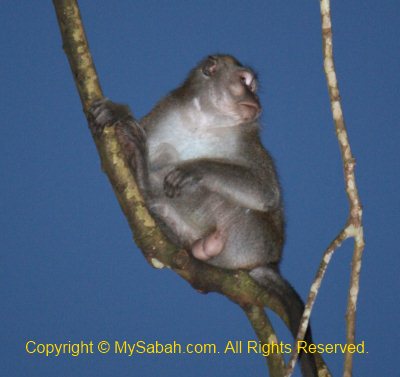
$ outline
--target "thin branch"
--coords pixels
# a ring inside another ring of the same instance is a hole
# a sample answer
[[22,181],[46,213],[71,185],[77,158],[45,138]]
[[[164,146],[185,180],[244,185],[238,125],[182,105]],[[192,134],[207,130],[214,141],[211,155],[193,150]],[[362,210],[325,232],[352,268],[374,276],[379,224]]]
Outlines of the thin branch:
[[[362,216],[362,208],[357,188],[354,170],[355,168],[355,160],[351,151],[343,115],[334,65],[333,56],[332,33],[330,9],[330,0],[320,0],[321,7],[324,62],[324,67],[329,90],[332,112],[343,161],[347,196],[349,201],[350,211],[346,229],[346,233],[347,237],[353,237],[355,242],[352,263],[348,301],[346,319],[347,324],[346,339],[348,344],[355,344],[355,339],[356,306],[359,290],[359,282],[362,256],[365,244],[363,235]],[[344,377],[348,377],[352,376],[352,370],[353,354],[348,352],[345,354]]]
[[88,44],[81,19],[79,8],[76,1],[71,1],[53,0],[61,33],[63,40],[63,47],[68,59],[73,73],[84,111],[88,110],[92,102],[103,97],[102,92],[93,60],[89,50]]
[[[265,312],[264,308],[256,305],[253,305],[242,308],[245,312],[250,322],[258,325],[253,327],[257,336],[263,346],[266,345],[275,345],[280,344],[275,334],[274,330],[270,321]],[[275,377],[284,377],[285,365],[282,353],[278,352],[271,352],[265,356],[268,365],[269,371],[269,375]]]
[[[345,227],[329,246],[325,252],[314,282],[311,287],[297,338],[299,340],[303,339],[309,322],[310,315],[324,275],[333,254],[345,239],[352,237],[355,241],[352,262],[346,320],[347,325],[346,336],[347,344],[355,344],[356,305],[359,291],[359,283],[362,255],[365,246],[362,222],[362,208],[357,188],[354,171],[355,167],[355,160],[352,154],[344,119],[333,57],[332,26],[329,0],[320,0],[320,6],[322,29],[324,68],[329,94],[334,123],[343,163],[345,183],[345,188],[349,204],[349,216]],[[352,377],[352,367],[353,353],[345,352],[344,372],[343,377]],[[287,377],[291,376],[298,354],[295,348],[287,369]]]
[[[339,248],[342,243],[347,237],[345,229],[338,234],[325,251],[323,255],[323,258],[318,269],[316,276],[311,286],[309,295],[305,307],[296,339],[296,346],[299,340],[303,340],[308,327],[311,313],[324,276],[330,261],[336,249]],[[286,377],[290,377],[292,375],[298,356],[298,352],[297,347],[294,347],[286,372]],[[316,359],[320,377],[330,376],[329,372],[325,365],[320,364],[319,359]]]

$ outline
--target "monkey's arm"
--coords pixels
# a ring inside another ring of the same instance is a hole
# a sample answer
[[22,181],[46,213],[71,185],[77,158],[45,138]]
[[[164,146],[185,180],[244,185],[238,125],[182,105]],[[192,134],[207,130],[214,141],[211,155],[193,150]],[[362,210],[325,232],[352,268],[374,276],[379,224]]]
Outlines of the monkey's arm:
[[200,159],[182,163],[178,165],[170,172],[166,176],[164,182],[164,189],[167,196],[172,197],[179,196],[184,188],[195,187],[195,185],[199,185],[219,194],[243,207],[260,211],[266,211],[276,208],[280,205],[280,199],[279,188],[275,174],[273,170],[267,168],[259,175],[247,167],[226,162],[206,159]]

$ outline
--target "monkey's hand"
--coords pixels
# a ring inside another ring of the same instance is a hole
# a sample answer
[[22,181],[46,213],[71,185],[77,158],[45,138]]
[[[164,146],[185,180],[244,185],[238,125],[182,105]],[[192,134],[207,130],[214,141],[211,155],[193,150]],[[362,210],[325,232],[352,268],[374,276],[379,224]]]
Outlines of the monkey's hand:
[[132,114],[128,106],[126,105],[115,103],[106,98],[94,102],[88,112],[89,114],[89,126],[92,132],[96,136],[101,136],[101,135],[106,127],[110,127],[118,125],[124,125],[128,124],[136,126],[131,128],[138,128],[136,137],[143,138],[144,133],[140,126],[136,123]]
[[181,165],[175,168],[167,174],[164,180],[164,191],[167,196],[171,198],[180,196],[184,188],[185,189],[192,189],[202,180],[202,175],[199,171],[188,166]]
[[[145,153],[146,139],[145,133],[143,129],[135,120],[128,106],[112,102],[109,99],[105,98],[94,102],[92,106],[89,110],[89,125],[93,134],[97,137],[101,135],[106,127],[116,127],[116,136],[126,154],[131,157],[138,151],[143,155]],[[136,163],[131,166],[135,168]]]
[[89,126],[92,132],[95,137],[100,137],[106,127],[115,127],[115,135],[128,162],[130,170],[135,177],[140,190],[143,195],[147,195],[147,190],[149,186],[148,182],[147,163],[147,151],[146,134],[140,124],[136,122],[128,106],[115,103],[107,99],[103,99],[94,102],[88,112],[89,116]]

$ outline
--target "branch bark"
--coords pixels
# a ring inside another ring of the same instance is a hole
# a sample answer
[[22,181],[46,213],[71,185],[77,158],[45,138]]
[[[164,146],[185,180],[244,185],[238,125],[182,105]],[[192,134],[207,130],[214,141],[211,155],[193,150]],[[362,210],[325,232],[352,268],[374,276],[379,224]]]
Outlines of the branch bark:
[[[356,307],[359,290],[359,281],[362,256],[365,244],[364,239],[362,221],[362,208],[355,177],[355,160],[352,154],[344,119],[333,56],[332,26],[330,10],[330,0],[320,0],[320,7],[322,31],[324,70],[327,82],[332,114],[342,159],[344,172],[345,188],[349,204],[349,214],[346,224],[325,251],[315,279],[311,287],[298,334],[297,339],[303,339],[308,325],[310,316],[326,270],[335,250],[348,238],[354,238],[354,244],[346,318],[346,338],[347,344],[355,344],[355,333]],[[352,377],[352,366],[353,354],[346,351],[343,377]],[[298,354],[297,350],[294,350],[287,369],[287,377],[291,376]]]
[[[94,138],[101,161],[103,169],[110,181],[122,210],[128,221],[136,243],[148,261],[153,267],[160,268],[167,266],[191,284],[194,288],[203,292],[219,292],[242,307],[261,342],[266,343],[276,341],[276,337],[263,309],[266,305],[274,311],[288,324],[285,308],[252,279],[246,271],[230,271],[216,268],[196,260],[185,250],[179,250],[166,239],[147,210],[143,199],[129,169],[128,164],[116,139],[113,127],[105,128],[102,138]],[[84,112],[88,117],[88,110],[93,102],[103,97],[98,78],[89,49],[78,6],[77,0],[53,0],[63,41],[63,47],[68,58],[73,75],[81,100]],[[271,354],[267,360],[271,376],[282,376],[284,372],[282,354]]]

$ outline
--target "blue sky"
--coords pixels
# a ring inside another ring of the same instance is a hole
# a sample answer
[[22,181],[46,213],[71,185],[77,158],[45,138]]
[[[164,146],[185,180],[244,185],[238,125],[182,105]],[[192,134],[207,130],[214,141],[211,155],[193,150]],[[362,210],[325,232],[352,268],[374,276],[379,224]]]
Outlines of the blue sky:
[[[143,340],[147,342],[214,343],[222,347],[227,341],[256,339],[240,309],[218,294],[201,295],[171,271],[151,269],[133,243],[131,234],[99,162],[64,53],[51,1],[31,2],[3,1],[1,14],[0,107],[2,126],[0,169],[3,183],[0,188],[1,256],[0,273],[1,311],[1,370],[8,376],[173,376],[187,374],[194,376],[221,376],[266,375],[264,359],[258,355],[198,355],[148,356],[98,355],[47,357],[25,353],[25,342],[53,343]],[[305,298],[323,251],[346,221],[347,211],[340,156],[332,123],[322,63],[319,6],[317,1],[95,1],[80,1],[83,19],[104,93],[113,100],[129,103],[138,118],[147,113],[159,98],[180,84],[192,66],[208,53],[231,53],[258,72],[263,113],[263,141],[276,160],[284,192],[288,234],[281,271]],[[399,171],[397,145],[399,141],[399,2],[392,0],[381,2],[367,0],[361,3],[339,1],[332,4],[335,60],[349,136],[357,164],[356,175],[364,211],[366,243],[358,308],[357,339],[365,342],[368,353],[355,357],[355,376],[390,375],[397,348],[399,279],[398,272]],[[336,253],[325,280],[312,317],[315,342],[322,343],[345,342],[344,319],[353,242],[347,241]],[[324,356],[335,377],[341,374],[343,360],[340,354]],[[278,318],[272,315],[275,328],[286,343],[292,339]]]

